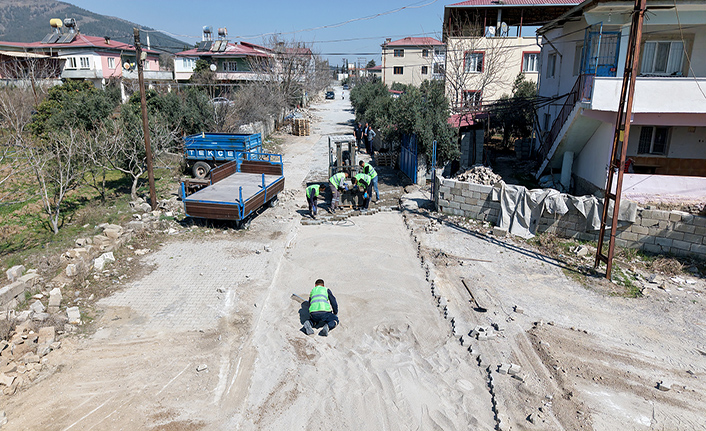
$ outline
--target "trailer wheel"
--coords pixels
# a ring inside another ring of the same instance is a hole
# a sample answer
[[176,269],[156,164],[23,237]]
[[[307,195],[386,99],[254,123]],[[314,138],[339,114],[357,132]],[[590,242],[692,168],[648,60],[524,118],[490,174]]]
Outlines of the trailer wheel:
[[192,169],[192,173],[195,178],[202,179],[206,177],[206,175],[210,172],[211,168],[208,163],[202,161],[198,161],[193,165]]
[[270,207],[274,207],[278,205],[279,201],[277,196],[276,196],[269,201],[268,202],[268,206]]
[[243,230],[247,230],[250,226],[251,220],[250,218],[246,218],[246,219],[238,221],[237,224],[237,229]]

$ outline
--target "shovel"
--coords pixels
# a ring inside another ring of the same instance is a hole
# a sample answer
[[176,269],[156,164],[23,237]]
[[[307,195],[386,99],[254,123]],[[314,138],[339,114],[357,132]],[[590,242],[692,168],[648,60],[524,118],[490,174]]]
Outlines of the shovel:
[[477,301],[473,293],[468,285],[465,280],[465,279],[461,278],[461,280],[464,286],[469,294],[471,298],[471,303],[475,305],[474,310],[478,312],[485,312],[488,310],[480,305]]
[[298,295],[293,293],[291,296],[291,300],[292,299],[300,303],[300,304],[306,302],[306,300],[302,298],[302,297]]

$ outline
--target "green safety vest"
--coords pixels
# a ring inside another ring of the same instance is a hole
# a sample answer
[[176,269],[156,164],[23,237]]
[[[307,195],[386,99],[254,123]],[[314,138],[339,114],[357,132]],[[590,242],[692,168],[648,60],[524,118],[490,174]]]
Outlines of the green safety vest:
[[335,186],[337,188],[341,188],[342,184],[345,179],[345,173],[341,172],[334,175],[329,179],[329,182]]
[[371,179],[375,178],[378,175],[374,168],[368,163],[365,163],[363,167],[364,171],[367,169],[368,170],[367,174],[371,177]]
[[359,184],[361,181],[365,183],[366,187],[370,185],[372,179],[370,175],[360,173],[354,176]]
[[312,290],[310,294],[309,302],[310,302],[309,308],[309,312],[312,313],[318,311],[324,311],[331,312],[332,308],[329,302],[328,293],[328,289],[324,286],[316,285]]
[[320,192],[320,185],[316,184],[308,187],[307,186],[306,193],[306,197],[310,197],[315,196],[313,197],[319,196]]

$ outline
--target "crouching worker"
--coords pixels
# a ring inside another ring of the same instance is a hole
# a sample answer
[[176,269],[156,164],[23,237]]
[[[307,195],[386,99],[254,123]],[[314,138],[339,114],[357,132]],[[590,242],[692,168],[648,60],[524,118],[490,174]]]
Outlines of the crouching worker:
[[319,279],[315,281],[315,286],[311,291],[309,299],[309,307],[310,319],[304,323],[304,332],[308,335],[314,334],[314,328],[319,327],[322,323],[323,325],[319,335],[323,336],[327,336],[330,330],[336,327],[339,321],[337,316],[338,306],[336,299],[330,289],[325,288],[323,279]]
[[363,203],[361,211],[367,211],[369,206],[372,189],[372,180],[370,176],[366,174],[358,173],[352,180],[353,184],[359,187],[359,188],[363,193]]
[[310,215],[312,218],[316,218],[317,212],[317,199],[322,193],[321,187],[318,183],[307,187],[306,190],[306,196]]
[[347,187],[345,184],[345,180],[348,176],[348,172],[341,172],[335,174],[329,178],[329,186],[331,190],[332,196],[331,203],[329,208],[331,213],[335,212],[337,206],[340,202],[340,195]]

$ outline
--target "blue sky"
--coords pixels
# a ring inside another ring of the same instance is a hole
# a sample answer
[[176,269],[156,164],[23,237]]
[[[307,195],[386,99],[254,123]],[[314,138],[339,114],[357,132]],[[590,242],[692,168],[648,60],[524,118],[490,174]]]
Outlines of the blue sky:
[[319,53],[333,65],[341,64],[344,57],[350,62],[373,59],[380,64],[381,45],[388,36],[394,40],[408,36],[428,36],[440,38],[444,6],[461,1],[423,0],[387,0],[383,1],[367,0],[350,1],[324,0],[276,1],[207,0],[64,0],[70,3],[96,13],[113,16],[165,31],[180,39],[190,43],[200,40],[202,26],[209,25],[215,29],[226,26],[231,41],[241,40],[256,43],[263,43],[262,35],[269,33],[282,33],[283,38],[313,43],[313,50]]

